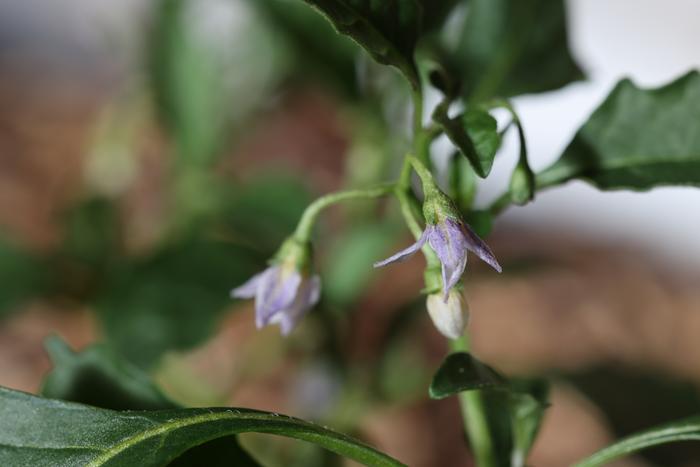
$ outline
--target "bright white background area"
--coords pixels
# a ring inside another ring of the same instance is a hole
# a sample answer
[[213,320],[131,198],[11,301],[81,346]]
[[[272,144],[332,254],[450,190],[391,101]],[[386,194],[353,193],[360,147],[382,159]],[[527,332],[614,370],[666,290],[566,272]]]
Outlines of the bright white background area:
[[[589,80],[546,95],[522,96],[515,103],[525,127],[533,169],[542,169],[555,160],[568,143],[576,130],[605,97],[619,79],[629,77],[642,86],[655,87],[666,83],[694,68],[700,68],[700,2],[693,0],[568,0],[571,41],[574,55],[586,73]],[[564,187],[542,192],[533,203],[525,207],[509,209],[503,219],[521,223],[563,227],[602,240],[607,239],[648,250],[654,254],[683,266],[696,267],[700,264],[700,188],[668,187],[640,193],[622,191],[602,193],[582,182],[573,182]],[[495,196],[507,183],[509,170],[516,162],[517,142],[510,138],[502,158],[494,168],[497,180],[489,180],[487,197]],[[695,123],[700,131],[700,122]]]
[[[526,131],[532,164],[535,169],[544,168],[560,154],[575,132],[621,77],[630,77],[642,86],[659,86],[700,65],[700,0],[568,0],[570,31],[574,55],[588,76],[588,80],[549,94],[519,97],[515,102]],[[681,265],[694,267],[700,264],[700,188],[660,188],[644,193],[618,192],[602,193],[581,182],[573,182],[566,186],[544,192],[529,207],[509,209],[503,218],[511,222],[568,229],[599,240],[610,240],[641,248]],[[0,0],[0,52],[7,51],[20,36],[29,41],[40,41],[56,47],[65,44],[86,55],[105,52],[119,54],[120,46],[128,45],[130,33],[141,26],[147,0]],[[492,199],[506,186],[511,167],[515,164],[517,143],[509,137],[482,194],[482,200]]]

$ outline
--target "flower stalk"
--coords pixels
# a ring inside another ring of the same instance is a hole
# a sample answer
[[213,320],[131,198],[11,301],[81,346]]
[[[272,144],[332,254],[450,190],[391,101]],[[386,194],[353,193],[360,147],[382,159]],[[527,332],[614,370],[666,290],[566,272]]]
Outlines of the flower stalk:
[[295,230],[294,237],[300,241],[309,241],[313,228],[318,217],[322,210],[336,203],[357,199],[371,199],[381,197],[392,193],[396,185],[392,183],[388,183],[364,189],[360,189],[341,191],[327,194],[317,199],[308,206],[302,215]]
[[[483,402],[482,391],[478,390],[472,390],[459,393],[459,400],[464,427],[470,442],[471,447],[475,462],[478,467],[496,467],[496,459],[488,421],[488,415]],[[453,352],[469,352],[469,341],[468,336],[464,335],[458,339],[448,341]]]

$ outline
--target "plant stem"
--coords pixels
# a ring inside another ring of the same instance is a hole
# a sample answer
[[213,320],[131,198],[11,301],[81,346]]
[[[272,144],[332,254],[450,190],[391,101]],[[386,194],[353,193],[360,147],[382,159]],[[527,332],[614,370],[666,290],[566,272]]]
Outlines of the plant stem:
[[318,216],[323,209],[335,203],[356,199],[369,199],[381,197],[393,193],[396,184],[388,183],[373,187],[361,189],[341,191],[327,194],[317,199],[308,206],[302,215],[295,231],[294,236],[298,241],[306,241],[310,238],[313,227]]
[[[478,467],[495,467],[496,463],[487,416],[483,402],[481,390],[462,391],[459,395],[460,406],[465,429],[469,438],[475,460]],[[469,349],[469,341],[467,336],[464,336],[459,339],[449,341],[450,347],[454,352],[467,352]]]

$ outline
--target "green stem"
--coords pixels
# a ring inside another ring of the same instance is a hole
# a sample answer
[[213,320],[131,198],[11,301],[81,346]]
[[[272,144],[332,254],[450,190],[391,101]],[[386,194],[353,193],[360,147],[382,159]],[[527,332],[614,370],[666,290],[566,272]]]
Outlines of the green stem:
[[395,184],[383,184],[371,188],[341,191],[325,195],[317,199],[308,206],[302,215],[295,231],[294,236],[297,240],[304,242],[309,240],[314,225],[318,216],[322,210],[331,205],[340,202],[356,199],[369,199],[381,197],[392,193],[395,188]]
[[[463,391],[459,395],[460,407],[465,429],[469,438],[476,464],[479,467],[494,467],[496,464],[488,421],[480,390]],[[453,352],[467,352],[469,349],[469,341],[467,336],[463,336],[462,338],[448,341]]]

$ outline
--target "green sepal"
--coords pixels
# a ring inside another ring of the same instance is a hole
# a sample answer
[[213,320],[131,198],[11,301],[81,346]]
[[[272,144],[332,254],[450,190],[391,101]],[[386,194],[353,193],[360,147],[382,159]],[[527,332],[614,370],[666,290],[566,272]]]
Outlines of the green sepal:
[[293,236],[291,236],[284,241],[277,252],[270,261],[270,264],[281,265],[291,265],[303,274],[308,274],[312,267],[312,245],[310,241],[301,240]]

